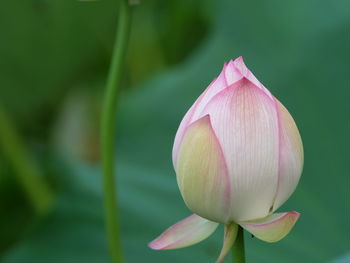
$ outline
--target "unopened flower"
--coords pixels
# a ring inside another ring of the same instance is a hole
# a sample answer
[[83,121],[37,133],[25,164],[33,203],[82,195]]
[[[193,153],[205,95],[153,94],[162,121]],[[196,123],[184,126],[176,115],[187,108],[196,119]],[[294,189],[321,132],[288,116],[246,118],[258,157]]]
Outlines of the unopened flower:
[[297,212],[274,213],[293,193],[298,183],[303,168],[303,151],[302,142],[295,122],[285,107],[260,83],[244,64],[243,59],[239,57],[225,65],[221,73],[199,97],[183,118],[176,135],[173,150],[173,161],[181,194],[187,206],[194,214],[171,227],[148,245],[154,249],[172,249],[192,245],[206,238],[214,232],[220,222],[226,225],[226,231],[223,249],[217,262],[221,262],[235,240],[238,224],[258,238],[268,242],[275,242],[287,235],[299,217]]

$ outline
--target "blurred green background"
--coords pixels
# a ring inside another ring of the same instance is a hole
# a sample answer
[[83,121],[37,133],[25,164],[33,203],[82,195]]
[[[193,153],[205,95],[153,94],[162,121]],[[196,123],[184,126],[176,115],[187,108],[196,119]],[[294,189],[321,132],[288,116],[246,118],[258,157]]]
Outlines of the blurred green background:
[[[175,251],[151,251],[146,244],[172,224],[190,214],[179,194],[171,161],[171,148],[177,127],[183,115],[196,98],[219,73],[224,62],[242,55],[247,65],[261,82],[290,110],[299,127],[305,147],[305,166],[303,176],[295,193],[279,211],[300,211],[301,217],[294,229],[286,238],[276,244],[268,244],[246,235],[247,263],[298,262],[350,262],[350,190],[350,4],[349,0],[237,1],[141,0],[141,4],[134,9],[132,31],[118,113],[117,156],[118,191],[121,216],[122,239],[127,262],[214,262],[221,248],[223,228],[219,229],[214,236],[195,246]],[[19,1],[2,1],[0,14],[0,262],[7,263],[94,263],[109,262],[104,229],[99,147],[99,118],[101,101],[113,43],[118,12],[118,0],[84,1],[52,0],[23,0]]]

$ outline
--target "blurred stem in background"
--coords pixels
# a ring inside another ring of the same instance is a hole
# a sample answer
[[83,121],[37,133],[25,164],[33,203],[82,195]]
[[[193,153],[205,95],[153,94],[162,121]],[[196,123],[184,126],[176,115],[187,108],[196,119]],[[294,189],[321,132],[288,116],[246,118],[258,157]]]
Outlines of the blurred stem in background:
[[45,215],[49,210],[53,200],[53,194],[39,168],[26,150],[25,146],[11,121],[4,110],[0,106],[0,143],[3,154],[13,168],[18,178],[17,179],[22,186],[38,215]]
[[232,248],[232,262],[235,263],[245,263],[245,257],[244,238],[244,232],[242,227],[240,226],[238,226],[238,230],[237,237]]
[[118,91],[120,88],[125,59],[125,54],[127,49],[130,29],[131,17],[131,8],[127,0],[121,0],[120,2],[118,22],[116,36],[111,63],[108,76],[102,113],[101,133],[102,161],[104,188],[105,216],[107,233],[112,262],[115,263],[119,263],[123,262],[123,259],[120,236],[119,217],[117,206],[118,206],[116,191],[116,187],[114,175],[115,169],[115,153],[116,119],[115,115],[118,101]]

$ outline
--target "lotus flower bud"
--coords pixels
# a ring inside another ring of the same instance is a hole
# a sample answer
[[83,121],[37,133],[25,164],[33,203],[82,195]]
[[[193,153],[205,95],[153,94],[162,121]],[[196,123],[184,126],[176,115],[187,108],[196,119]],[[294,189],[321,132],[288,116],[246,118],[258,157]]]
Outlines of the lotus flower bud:
[[[278,241],[288,233],[298,218],[299,214],[295,212],[273,214],[290,196],[294,191],[298,183],[303,168],[303,151],[302,142],[295,122],[285,107],[260,83],[244,64],[243,59],[239,57],[225,65],[218,78],[214,80],[195,102],[183,118],[176,135],[173,150],[173,162],[176,173],[178,185],[184,200],[189,209],[196,215],[179,222],[175,227],[183,228],[197,220],[201,221],[202,225],[207,225],[207,235],[212,234],[214,222],[225,224],[233,229],[231,222],[239,224],[244,228],[263,240],[270,242]],[[158,249],[163,248],[158,245],[167,243],[164,238],[170,235],[173,241],[177,239],[172,235],[177,231],[168,229],[160,238],[151,243],[151,247]],[[203,238],[203,229],[198,228],[198,236]]]

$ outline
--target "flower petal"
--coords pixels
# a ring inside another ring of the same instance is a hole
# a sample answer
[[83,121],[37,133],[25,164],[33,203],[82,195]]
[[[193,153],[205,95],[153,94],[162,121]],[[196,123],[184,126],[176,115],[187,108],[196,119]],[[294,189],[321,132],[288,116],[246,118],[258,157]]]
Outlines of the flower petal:
[[216,80],[208,86],[208,87],[205,91],[203,98],[200,102],[196,108],[194,115],[193,113],[192,122],[193,122],[199,119],[200,118],[200,114],[206,106],[211,99],[217,94],[229,86],[227,84],[226,82],[224,70],[222,70],[222,71]]
[[231,181],[232,197],[230,217],[231,221],[244,221],[267,216],[273,203],[276,194],[278,174],[278,144],[279,140],[277,114],[274,101],[264,91],[257,87],[250,80],[243,78],[214,97],[201,114],[206,115],[209,113],[213,128],[222,148],[228,169],[228,173]]
[[173,161],[174,168],[176,168],[177,159],[179,147],[181,143],[185,132],[192,119],[192,117],[195,111],[196,107],[202,99],[204,96],[205,92],[201,94],[201,95],[186,113],[181,122],[177,131],[174,142],[173,149],[172,153]]
[[225,69],[225,74],[228,86],[229,85],[231,85],[243,78],[246,78],[256,86],[262,90],[272,99],[273,97],[272,95],[260,82],[246,66],[243,60],[242,56],[239,57],[233,61],[231,60]]
[[224,237],[224,241],[223,246],[218,259],[217,259],[216,263],[221,263],[225,259],[226,255],[230,252],[231,248],[235,241],[237,236],[238,230],[238,225],[234,223],[230,223],[230,224],[225,225]]
[[264,241],[269,242],[276,242],[280,240],[286,236],[291,230],[298,219],[300,214],[294,211],[292,212],[280,213],[272,214],[262,219],[244,222],[239,222],[239,224],[245,229],[256,237]]
[[287,109],[276,99],[277,110],[279,118],[280,141],[279,150],[279,176],[277,190],[273,210],[274,211],[280,207],[291,195],[294,191],[299,181],[302,172],[303,166],[303,147],[301,138],[297,127],[292,117],[289,113]]
[[169,228],[153,241],[149,243],[149,247],[156,250],[173,249],[185,247],[190,246],[199,242],[207,238],[217,229],[218,223],[212,222],[206,219],[202,218],[195,214],[194,214],[177,223]]
[[231,199],[231,183],[227,173],[227,168],[221,147],[211,125],[209,116],[206,115],[189,126],[184,136],[183,141],[180,147],[176,171],[178,184],[183,198],[189,209],[200,216],[216,222],[226,223],[229,216],[229,211]]
[[181,122],[177,132],[175,138],[173,149],[173,162],[175,169],[176,167],[177,159],[178,155],[178,151],[183,138],[185,132],[188,126],[189,125],[199,119],[199,116],[203,109],[206,105],[210,99],[223,89],[227,87],[225,78],[223,70],[218,77],[212,82],[200,96],[188,111],[185,115]]
[[228,64],[224,67],[225,72],[225,76],[228,86],[242,79],[245,75],[245,71],[249,71],[246,67],[241,56],[235,60],[230,60]]

